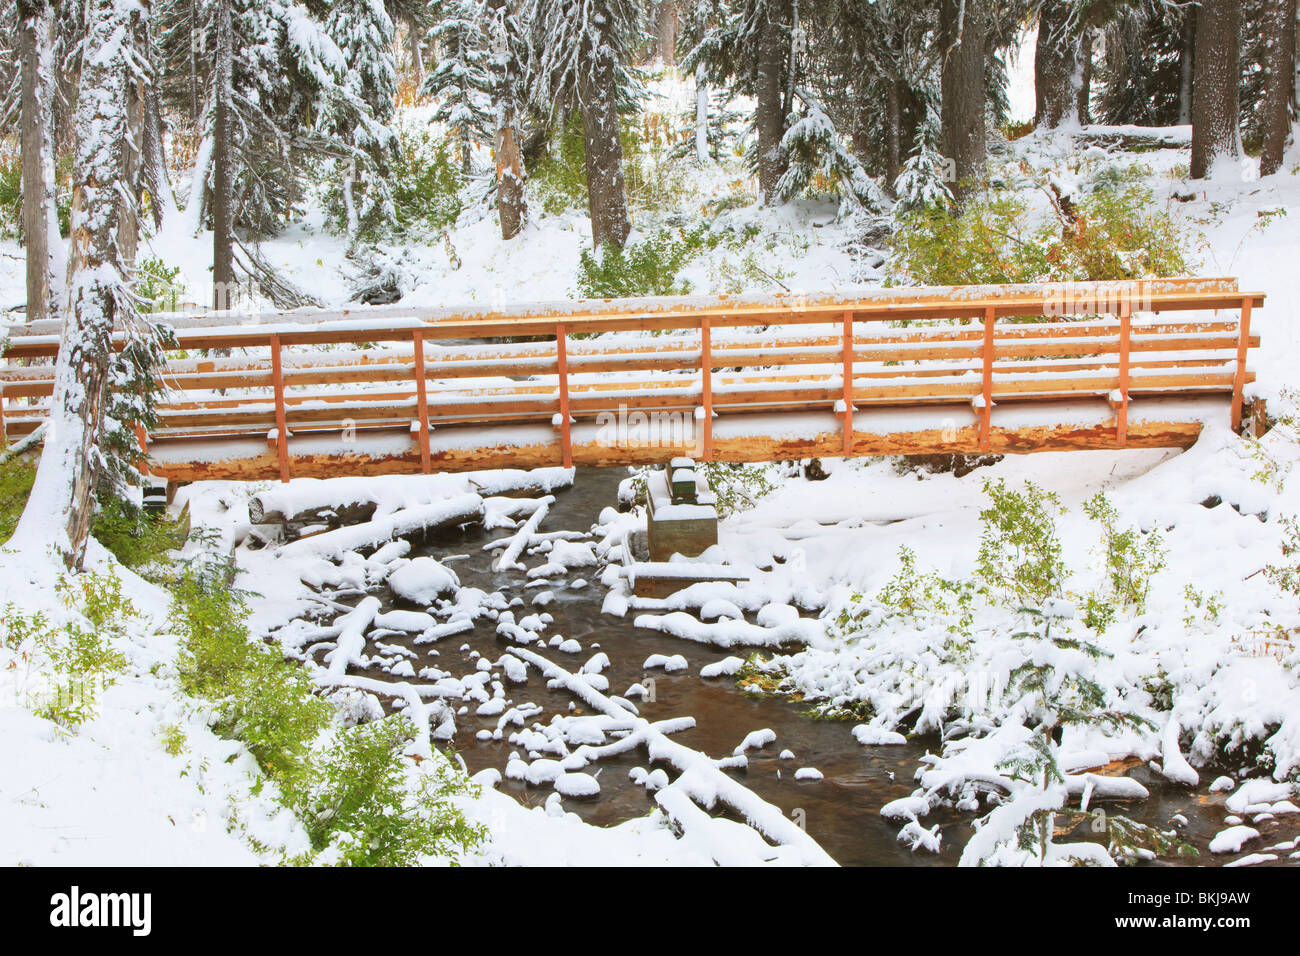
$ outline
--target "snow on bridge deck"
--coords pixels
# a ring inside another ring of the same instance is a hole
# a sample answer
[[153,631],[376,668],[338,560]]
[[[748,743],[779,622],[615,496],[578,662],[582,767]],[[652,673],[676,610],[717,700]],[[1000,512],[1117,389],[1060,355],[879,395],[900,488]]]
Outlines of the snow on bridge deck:
[[[1213,416],[1240,425],[1247,372],[1251,313],[1264,296],[1239,290],[1234,279],[1177,278],[1160,280],[875,290],[850,295],[662,298],[550,303],[503,309],[415,310],[398,306],[264,315],[163,316],[176,335],[156,431],[145,438],[151,470],[172,480],[280,478],[582,464],[601,465],[661,463],[681,454],[702,460],[765,461],[805,457],[1189,446]],[[30,433],[43,418],[53,387],[50,359],[58,353],[57,329],[47,324],[13,328],[0,369],[0,422],[9,441]],[[193,357],[217,348],[233,354]]]

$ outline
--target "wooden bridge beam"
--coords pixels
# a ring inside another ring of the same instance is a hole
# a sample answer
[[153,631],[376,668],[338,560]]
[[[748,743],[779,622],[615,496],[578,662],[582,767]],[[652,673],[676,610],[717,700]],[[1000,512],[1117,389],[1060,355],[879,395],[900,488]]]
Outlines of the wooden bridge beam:
[[1117,446],[1122,448],[1126,446],[1128,426],[1128,410],[1130,375],[1131,307],[1127,302],[1122,305],[1120,314],[1119,357],[1119,399],[1116,405],[1116,424]]

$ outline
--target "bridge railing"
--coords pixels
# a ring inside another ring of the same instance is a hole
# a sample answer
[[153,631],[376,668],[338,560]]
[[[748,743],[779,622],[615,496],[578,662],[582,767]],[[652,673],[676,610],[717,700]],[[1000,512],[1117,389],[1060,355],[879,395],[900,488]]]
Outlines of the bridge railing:
[[[1238,291],[1236,280],[1189,278],[1120,283],[1081,283],[884,290],[849,296],[768,296],[555,303],[506,309],[418,310],[394,307],[252,315],[165,316],[176,340],[161,380],[167,390],[151,442],[266,436],[282,479],[294,470],[290,439],[348,431],[407,430],[420,470],[432,469],[431,431],[448,427],[553,423],[559,462],[573,463],[573,425],[614,414],[680,414],[697,424],[701,457],[712,457],[715,421],[731,415],[827,411],[839,417],[843,455],[855,454],[854,412],[870,407],[969,405],[977,420],[977,447],[990,448],[992,409],[999,403],[1104,397],[1114,407],[1114,447],[1125,447],[1130,397],[1224,395],[1234,428],[1240,424],[1248,349],[1258,345],[1249,322],[1263,295]],[[53,387],[51,360],[58,351],[57,329],[49,324],[16,328],[0,365],[0,421],[9,440],[28,433],[43,419]]]

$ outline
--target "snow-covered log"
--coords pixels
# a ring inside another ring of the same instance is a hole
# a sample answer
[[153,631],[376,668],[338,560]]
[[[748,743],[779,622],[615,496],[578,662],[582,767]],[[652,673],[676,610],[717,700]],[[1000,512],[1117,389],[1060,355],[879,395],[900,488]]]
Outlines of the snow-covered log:
[[330,557],[349,551],[379,546],[397,537],[461,525],[483,518],[483,499],[475,493],[466,493],[429,504],[400,510],[374,519],[363,524],[340,528],[284,545],[276,552],[281,558],[293,560],[309,557]]

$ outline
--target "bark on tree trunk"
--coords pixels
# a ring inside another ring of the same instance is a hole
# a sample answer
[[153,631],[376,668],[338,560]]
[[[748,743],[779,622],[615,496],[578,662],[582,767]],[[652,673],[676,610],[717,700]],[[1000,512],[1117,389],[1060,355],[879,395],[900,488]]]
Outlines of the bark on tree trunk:
[[500,118],[496,134],[497,205],[503,240],[509,240],[521,231],[527,216],[527,208],[523,190],[524,169],[521,151],[514,125],[514,106],[507,103],[499,107]]
[[986,135],[985,124],[986,94],[984,81],[985,67],[986,0],[942,0],[940,11],[940,43],[944,52],[941,77],[941,142],[943,155],[953,163],[955,180],[954,196],[960,199],[984,173],[986,158]]
[[1040,129],[1054,129],[1076,120],[1078,97],[1075,80],[1079,64],[1079,38],[1069,27],[1071,8],[1067,0],[1044,0],[1040,10],[1034,62],[1036,111],[1035,122]]
[[695,73],[696,103],[695,118],[695,149],[697,163],[702,166],[706,165],[710,157],[708,142],[709,122],[709,98],[708,83],[704,64],[700,62],[697,66]]
[[676,61],[675,52],[678,32],[679,14],[677,0],[660,0],[656,12],[655,57],[666,65],[674,65]]
[[613,64],[602,65],[582,81],[579,89],[580,109],[584,132],[585,162],[593,246],[597,248],[608,243],[621,249],[630,231],[631,225],[627,208],[621,142],[619,137],[618,116],[614,101]]
[[213,174],[212,209],[213,233],[213,309],[228,309],[235,299],[235,284],[233,258],[233,185],[231,126],[229,115],[231,91],[232,34],[230,0],[218,0],[216,15],[216,48],[214,52],[214,109],[212,154]]
[[1179,92],[1179,125],[1189,125],[1192,121],[1192,108],[1195,38],[1197,7],[1193,4],[1185,8],[1179,62],[1180,77]]
[[[790,48],[781,23],[770,18],[765,24],[759,42],[756,82],[756,124],[758,157],[757,167],[759,184],[765,202],[772,202],[776,185],[788,166],[788,160],[781,145],[787,126],[787,116],[784,110],[784,75]],[[782,10],[788,13],[790,8],[783,6]]]
[[1079,68],[1077,74],[1076,89],[1077,93],[1076,116],[1079,123],[1086,124],[1091,123],[1091,86],[1093,66],[1094,31],[1086,28],[1080,39],[1079,54]]
[[54,25],[54,6],[46,0],[20,0],[18,5],[21,84],[21,125],[22,227],[26,256],[27,322],[35,322],[58,317],[60,310],[59,294],[63,286],[57,269],[62,260],[61,238],[58,229],[53,151],[52,100],[54,94],[51,55]]
[[894,79],[886,79],[886,156],[885,154],[887,189],[892,193],[894,184],[901,173],[902,165],[901,150],[902,98],[901,81]]
[[1240,8],[1235,0],[1200,0],[1196,29],[1192,114],[1193,133],[1190,170],[1192,178],[1204,178],[1210,175],[1216,163],[1226,159],[1234,160],[1240,156],[1239,107],[1240,66],[1239,61],[1240,31]]
[[1270,175],[1280,170],[1292,128],[1291,103],[1294,85],[1296,29],[1296,0],[1267,0],[1265,27],[1268,37],[1265,67],[1266,88],[1263,109],[1264,132],[1260,170],[1261,175]]
[[134,230],[134,172],[138,171],[138,127],[132,128],[131,115],[139,112],[139,87],[131,76],[136,53],[132,41],[148,8],[147,2],[129,5],[113,0],[90,0],[87,9],[87,49],[101,52],[85,60],[82,86],[90,95],[79,97],[76,114],[76,144],[67,311],[58,359],[47,434],[36,480],[11,545],[37,553],[52,548],[69,569],[80,570],[94,513],[94,493],[102,462],[100,446],[114,323],[133,330],[139,322],[125,277],[131,265],[122,256],[122,239]]

